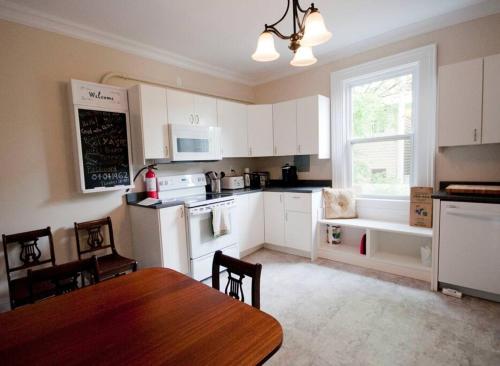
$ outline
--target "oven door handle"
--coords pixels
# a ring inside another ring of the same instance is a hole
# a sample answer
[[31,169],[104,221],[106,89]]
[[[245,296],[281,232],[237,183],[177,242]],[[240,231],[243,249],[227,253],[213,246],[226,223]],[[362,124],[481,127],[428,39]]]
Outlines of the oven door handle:
[[[196,208],[192,209],[194,208],[188,210],[189,214],[189,216],[196,216],[200,215],[209,214],[212,212],[212,208],[215,207],[224,207],[230,209],[235,208],[236,206],[236,204],[232,203],[234,204],[226,205],[215,206],[209,207],[204,207],[206,208],[202,211],[196,210]],[[206,209],[209,208],[209,210]]]

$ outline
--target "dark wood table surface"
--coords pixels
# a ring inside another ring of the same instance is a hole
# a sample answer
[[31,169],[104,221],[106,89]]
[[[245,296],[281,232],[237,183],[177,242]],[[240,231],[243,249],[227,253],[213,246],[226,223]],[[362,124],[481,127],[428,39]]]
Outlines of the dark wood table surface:
[[174,365],[245,365],[257,364],[267,359],[280,348],[283,336],[281,325],[271,316],[246,304],[237,301],[209,287],[175,271],[167,269],[145,269],[67,294],[0,314],[0,365],[48,364],[53,365],[100,365],[104,364],[149,365],[163,364]]

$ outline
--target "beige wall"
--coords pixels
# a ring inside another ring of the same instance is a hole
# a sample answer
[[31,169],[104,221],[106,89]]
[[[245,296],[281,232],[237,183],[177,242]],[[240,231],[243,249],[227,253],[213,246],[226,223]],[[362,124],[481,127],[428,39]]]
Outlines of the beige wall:
[[[309,70],[305,72],[257,86],[255,90],[256,103],[271,103],[316,94],[330,95],[330,74],[334,71],[404,51],[433,43],[438,45],[438,66],[454,63],[474,58],[500,53],[500,13],[490,16],[467,22],[418,36],[335,61]],[[440,149],[436,157],[436,181],[457,179],[462,180],[483,180],[500,181],[500,144]],[[331,166],[329,160],[315,160],[316,164],[311,164],[311,170],[307,176],[320,179],[326,175],[331,176]]]
[[[119,249],[124,255],[132,255],[129,220],[126,208],[123,204],[122,191],[83,195],[77,191],[67,95],[67,81],[72,78],[98,82],[103,74],[112,71],[127,73],[162,81],[175,87],[177,78],[182,78],[183,87],[189,90],[250,102],[274,102],[318,93],[328,95],[330,90],[329,79],[332,71],[434,42],[438,44],[438,64],[442,65],[500,52],[500,14],[434,32],[373,50],[254,88],[175,67],[86,42],[0,20],[0,45],[3,53],[0,59],[0,169],[0,233],[10,233],[38,228],[50,225],[54,233],[57,261],[64,262],[75,258],[75,245],[71,227],[74,222],[112,215]],[[437,176],[444,179],[500,180],[500,145],[448,148],[437,156]],[[251,168],[271,171],[272,178],[280,178],[280,168],[284,163],[292,161],[292,157],[251,159],[226,159],[221,162],[201,164],[192,163],[163,166],[160,173],[171,174],[215,169],[219,170]],[[311,172],[298,174],[301,179],[329,179],[331,175],[329,160],[321,160],[311,157]],[[0,257],[0,309],[7,300],[4,260]],[[125,86],[133,84],[120,80],[112,80],[115,84]]]
[[[175,85],[177,77],[181,77],[184,88],[210,94],[252,102],[254,97],[253,88],[244,85],[185,70],[86,42],[8,22],[0,21],[0,46],[2,50],[0,60],[0,175],[0,233],[11,233],[39,228],[50,225],[54,234],[57,261],[61,263],[75,258],[75,244],[71,229],[74,221],[88,220],[110,215],[114,223],[119,251],[131,256],[130,227],[126,208],[123,204],[122,191],[81,195],[77,190],[68,105],[67,84],[70,78],[98,82],[102,75],[111,71],[127,73],[158,80]],[[241,168],[247,163],[244,159],[229,159],[219,163],[204,165],[204,169],[223,169],[230,166]],[[4,267],[4,257],[0,261],[0,305],[8,301]],[[199,170],[192,163],[173,167],[174,172]],[[131,85],[119,80],[113,80],[118,85]]]

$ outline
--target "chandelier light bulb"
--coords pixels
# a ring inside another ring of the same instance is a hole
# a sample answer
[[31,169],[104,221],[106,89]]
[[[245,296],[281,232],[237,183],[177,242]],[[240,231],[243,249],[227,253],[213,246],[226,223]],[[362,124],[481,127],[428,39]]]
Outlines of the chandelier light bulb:
[[317,60],[313,54],[312,49],[311,47],[301,46],[300,46],[295,53],[293,58],[290,63],[293,66],[302,67],[311,65],[317,62]]
[[322,16],[319,11],[314,11],[307,16],[305,22],[304,35],[300,42],[302,46],[306,46],[310,47],[318,45],[327,42],[331,38],[332,34],[327,30]]
[[276,51],[274,43],[274,39],[271,33],[264,31],[259,37],[256,50],[252,55],[252,59],[256,61],[262,62],[266,62],[273,61],[279,58],[280,54]]

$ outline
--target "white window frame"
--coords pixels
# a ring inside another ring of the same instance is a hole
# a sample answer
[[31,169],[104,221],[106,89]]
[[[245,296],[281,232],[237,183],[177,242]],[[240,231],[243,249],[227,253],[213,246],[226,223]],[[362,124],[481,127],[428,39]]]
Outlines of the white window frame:
[[[413,132],[412,137],[413,159],[410,185],[425,186],[433,186],[436,120],[436,45],[433,44],[352,67],[331,73],[331,116],[332,126],[331,130],[332,154],[332,183],[334,187],[345,188],[350,188],[352,179],[351,145],[350,141],[351,113],[350,89],[354,86],[368,82],[410,73],[413,75],[412,82],[413,93],[412,126]],[[380,196],[362,196],[362,198],[392,201],[397,200],[409,200],[409,197],[387,196]],[[387,136],[379,139],[386,140]]]

